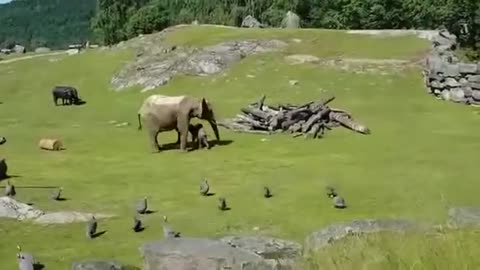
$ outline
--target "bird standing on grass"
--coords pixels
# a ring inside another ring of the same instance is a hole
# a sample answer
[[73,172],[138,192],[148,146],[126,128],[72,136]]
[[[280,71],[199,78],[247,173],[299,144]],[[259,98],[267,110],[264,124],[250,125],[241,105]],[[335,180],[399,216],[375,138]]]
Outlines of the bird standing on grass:
[[209,189],[209,185],[207,179],[205,178],[201,184],[200,187],[200,194],[204,196],[208,195]]
[[93,238],[97,230],[97,226],[98,226],[96,218],[92,215],[91,219],[88,222],[86,228],[86,234],[87,238]]
[[142,230],[143,229],[143,225],[141,220],[136,216],[134,216],[134,220],[133,229],[135,232],[138,232]]
[[333,203],[335,208],[342,209],[346,208],[346,204],[344,199],[343,198],[339,196],[335,196],[334,198],[333,196]]
[[226,200],[224,197],[220,197],[218,200],[218,208],[222,211],[224,211],[228,209],[227,205]]
[[57,189],[52,192],[51,197],[52,199],[57,201],[61,199],[61,193],[63,189],[62,187],[61,187]]
[[264,196],[265,198],[269,198],[273,196],[269,187],[265,186],[264,189]]
[[137,212],[141,214],[145,214],[147,211],[148,206],[147,201],[147,197],[144,197],[143,199],[139,201],[136,207]]
[[19,268],[19,270],[34,270],[35,264],[37,263],[33,256],[30,253],[22,252],[21,248],[18,244],[17,246],[18,251],[17,255],[17,259]]
[[180,237],[180,232],[174,231],[172,227],[168,224],[167,217],[168,216],[163,216],[164,222],[163,226],[164,236],[166,238],[176,238]]
[[12,197],[16,195],[15,185],[14,187],[13,183],[12,185],[8,179],[7,182],[7,183],[5,187],[5,195],[9,197]]

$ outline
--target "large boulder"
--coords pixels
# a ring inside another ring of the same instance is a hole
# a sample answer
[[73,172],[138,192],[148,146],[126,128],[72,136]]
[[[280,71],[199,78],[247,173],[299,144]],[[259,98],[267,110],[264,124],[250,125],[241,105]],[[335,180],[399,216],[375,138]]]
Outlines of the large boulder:
[[480,101],[480,90],[473,90],[471,96],[475,101]]
[[300,18],[298,15],[291,11],[288,11],[282,21],[281,26],[283,28],[300,28]]
[[19,202],[12,198],[8,197],[0,197],[0,218],[14,218],[18,220],[34,219],[44,214],[44,212],[29,205]]
[[241,27],[252,28],[263,28],[263,26],[257,19],[250,15],[247,15],[243,20],[241,24]]
[[118,262],[112,261],[94,260],[90,260],[92,261],[88,261],[74,262],[72,266],[72,270],[133,270],[134,268],[124,266]]
[[22,54],[26,52],[26,50],[24,46],[19,45],[15,45],[13,49],[14,52],[16,53],[20,53]]
[[453,88],[451,89],[450,90],[450,97],[453,102],[464,102],[466,101],[465,96],[465,94],[462,88]]
[[144,270],[193,270],[210,269],[269,270],[279,269],[276,266],[265,260],[260,256],[244,249],[234,247],[221,241],[216,240],[193,238],[177,238],[173,239],[165,239],[161,241],[153,242],[144,244],[140,249],[141,254],[144,259]]
[[302,245],[296,242],[273,238],[262,236],[228,236],[219,240],[233,247],[244,249],[256,254],[269,261],[272,265],[276,265],[276,269],[295,269],[295,266],[302,253]]
[[480,207],[460,207],[456,208],[453,208],[449,209],[448,213],[449,219],[448,224],[452,226],[460,227],[465,226],[479,226],[480,224]]
[[367,219],[365,220],[357,220],[347,223],[334,224],[318,231],[313,232],[306,238],[304,246],[304,254],[309,256],[309,253],[314,252],[350,235],[374,233],[385,231],[398,232],[404,232],[418,227],[418,224],[408,220],[398,219]]

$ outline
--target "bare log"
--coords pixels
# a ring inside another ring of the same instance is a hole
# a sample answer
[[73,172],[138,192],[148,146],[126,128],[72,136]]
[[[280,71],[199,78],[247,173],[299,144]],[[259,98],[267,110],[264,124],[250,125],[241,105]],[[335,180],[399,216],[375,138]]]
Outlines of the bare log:
[[317,134],[318,134],[321,128],[322,124],[321,123],[317,123],[313,125],[311,129],[305,136],[308,140],[309,139],[317,138]]
[[335,112],[330,112],[329,117],[330,119],[337,122],[346,127],[356,132],[364,134],[370,134],[370,131],[367,127],[357,123],[344,114]]
[[299,121],[301,122],[298,122],[290,126],[288,129],[291,133],[296,133],[302,131],[302,125],[304,121]]
[[44,138],[45,139],[41,139],[38,144],[39,148],[44,150],[57,151],[63,150],[63,146],[62,141],[58,139],[54,139]]
[[267,113],[260,110],[256,108],[250,107],[251,106],[243,108],[241,110],[243,113],[252,115],[257,118],[259,119],[268,120],[271,116]]
[[302,128],[302,132],[307,132],[312,126],[330,113],[330,109],[327,107],[323,109],[323,110],[316,114],[310,117],[303,126]]
[[269,128],[267,127],[269,126],[265,125],[259,121],[254,120],[249,118],[249,117],[241,115],[239,115],[238,114],[237,119],[242,121],[242,120],[248,123],[253,127],[255,128],[267,130]]

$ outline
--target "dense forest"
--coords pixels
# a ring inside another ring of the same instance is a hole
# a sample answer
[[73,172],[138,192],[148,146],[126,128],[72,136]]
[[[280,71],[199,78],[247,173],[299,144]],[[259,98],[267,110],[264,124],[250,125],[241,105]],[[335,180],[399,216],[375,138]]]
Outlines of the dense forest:
[[28,49],[45,46],[53,48],[64,48],[71,44],[85,41],[91,36],[90,24],[91,18],[95,16],[96,0],[14,0],[7,4],[0,5],[0,47],[9,47],[17,43],[27,47]]
[[190,23],[195,20],[201,23],[221,24],[239,26],[245,16],[252,15],[265,25],[276,27],[280,25],[285,13],[290,10],[301,16],[301,27],[341,29],[431,29],[445,27],[457,35],[464,47],[480,50],[480,0],[474,0],[14,0],[11,4],[0,5],[0,45],[15,42],[25,44],[29,47],[45,46],[56,47],[63,47],[67,44],[91,39],[107,45],[116,43],[142,33],[150,33],[178,23]]
[[148,33],[159,30],[170,25],[181,23],[189,23],[196,19],[200,23],[222,24],[226,25],[239,26],[246,15],[252,15],[264,24],[276,27],[280,25],[285,14],[289,9],[300,15],[302,27],[341,29],[435,29],[441,27],[445,27],[457,35],[464,46],[475,49],[480,49],[480,1],[476,0],[182,0],[98,0],[98,11],[93,24],[95,36],[106,44],[111,44],[144,33]]

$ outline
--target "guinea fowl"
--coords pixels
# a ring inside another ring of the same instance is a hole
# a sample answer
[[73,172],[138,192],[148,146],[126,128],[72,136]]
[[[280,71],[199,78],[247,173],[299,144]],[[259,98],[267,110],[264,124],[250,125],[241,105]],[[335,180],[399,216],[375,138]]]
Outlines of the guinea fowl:
[[61,200],[61,193],[63,189],[62,187],[61,187],[57,189],[52,192],[51,197],[52,199],[57,201],[60,200]]
[[25,252],[22,252],[21,248],[18,244],[17,247],[18,251],[17,256],[17,258],[19,270],[34,270],[37,263],[33,256],[29,253]]
[[136,216],[134,216],[134,223],[132,228],[135,232],[139,232],[143,230],[143,225],[141,220]]
[[342,197],[336,196],[334,197],[333,198],[333,203],[335,208],[341,209],[346,208],[345,200]]
[[330,186],[327,186],[326,189],[327,195],[329,198],[333,198],[337,196],[337,194],[334,188]]
[[163,216],[164,222],[163,226],[164,236],[166,238],[176,238],[180,237],[180,232],[174,231],[170,225],[169,225],[167,220],[167,216]]
[[224,197],[220,197],[218,201],[218,208],[222,211],[228,210],[228,205],[227,207],[226,199]]
[[87,238],[93,238],[96,232],[98,224],[97,225],[97,221],[95,217],[96,216],[92,216],[90,220],[88,222],[86,228],[86,234]]
[[269,198],[273,196],[270,189],[268,188],[270,187],[265,186],[264,189],[264,196],[265,198]]
[[5,195],[9,197],[12,197],[16,195],[15,185],[14,187],[13,183],[12,185],[8,179],[5,187]]
[[207,179],[204,179],[200,186],[200,194],[204,196],[207,196],[209,191],[209,185]]
[[139,201],[136,207],[136,211],[141,214],[143,214],[147,213],[148,204],[147,203],[147,197],[144,197],[143,199]]

